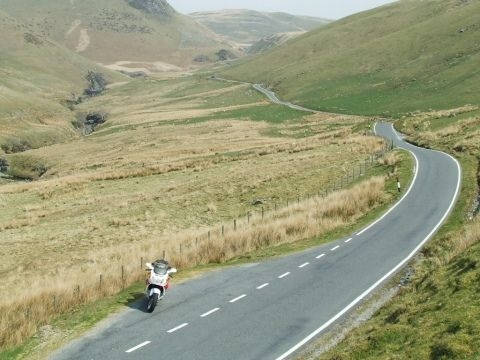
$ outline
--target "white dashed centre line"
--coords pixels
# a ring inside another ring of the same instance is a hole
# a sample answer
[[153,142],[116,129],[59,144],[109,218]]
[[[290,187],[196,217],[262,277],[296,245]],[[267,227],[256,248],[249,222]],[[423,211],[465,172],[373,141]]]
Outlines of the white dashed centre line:
[[259,290],[264,288],[269,285],[269,283],[265,283],[261,285],[256,288],[257,289]]
[[126,353],[130,353],[136,350],[138,350],[138,349],[151,343],[151,341],[146,341],[142,343],[125,351]]
[[340,246],[338,245],[336,246],[335,247],[330,250],[333,251],[337,250]]
[[350,239],[345,240],[345,243],[349,243],[353,238],[348,238]]
[[167,333],[172,333],[181,329],[189,325],[187,324],[189,323],[184,323],[180,325],[167,331]]
[[280,279],[281,279],[289,275],[290,273],[291,272],[287,272],[277,277],[279,278]]
[[248,295],[244,294],[240,296],[237,296],[239,297],[233,299],[228,302],[233,303],[234,303],[239,300],[247,296]]
[[300,268],[302,268],[307,266],[311,263],[307,262],[305,262],[304,264],[297,266]]
[[218,311],[219,310],[221,309],[219,308],[215,308],[211,310],[199,316],[203,317],[206,317]]
[[325,253],[321,254],[315,257],[317,258],[315,259],[319,259],[325,256]]

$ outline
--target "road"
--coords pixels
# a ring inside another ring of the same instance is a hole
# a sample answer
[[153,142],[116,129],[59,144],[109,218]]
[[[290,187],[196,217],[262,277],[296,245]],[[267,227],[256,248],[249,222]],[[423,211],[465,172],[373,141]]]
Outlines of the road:
[[317,113],[318,111],[310,109],[298,105],[292,104],[294,103],[284,101],[279,99],[275,93],[275,92],[269,90],[265,88],[260,84],[251,84],[256,90],[262,93],[272,102],[277,104],[286,106],[293,109],[308,112]]
[[377,134],[394,139],[395,145],[411,152],[416,160],[414,180],[400,201],[375,222],[359,232],[326,245],[283,257],[217,271],[173,287],[152,315],[144,313],[140,303],[111,320],[108,325],[67,346],[54,355],[53,359],[169,359],[182,360],[205,359],[211,360],[262,359],[282,360],[295,355],[296,351],[358,305],[366,297],[406,264],[437,231],[452,209],[459,193],[461,173],[459,162],[444,153],[418,148],[403,141],[389,124],[376,125]]
[[286,106],[293,109],[313,113],[318,113],[318,111],[307,108],[288,102],[282,100],[277,97],[276,93],[266,88],[261,84],[255,84],[247,82],[240,81],[227,79],[215,76],[210,79],[219,81],[232,83],[250,85],[256,90],[263,94],[273,103],[280,105]]

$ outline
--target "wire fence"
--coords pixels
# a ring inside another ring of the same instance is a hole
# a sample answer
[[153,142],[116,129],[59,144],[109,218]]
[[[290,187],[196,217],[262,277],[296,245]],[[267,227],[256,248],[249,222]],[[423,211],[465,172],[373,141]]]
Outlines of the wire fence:
[[345,175],[332,181],[322,189],[310,194],[275,201],[271,203],[260,203],[254,208],[249,210],[242,216],[231,220],[231,222],[218,225],[196,235],[187,237],[178,243],[177,247],[159,248],[158,253],[140,256],[137,263],[122,264],[118,268],[112,265],[110,274],[97,274],[97,280],[92,279],[87,283],[75,285],[71,294],[57,293],[51,295],[51,303],[45,306],[57,313],[68,311],[76,304],[86,303],[97,298],[117,293],[119,289],[123,289],[135,282],[145,277],[145,262],[160,257],[164,259],[177,257],[183,254],[188,254],[206,244],[211,240],[226,238],[228,232],[239,232],[257,224],[292,205],[299,204],[306,200],[316,198],[324,198],[332,193],[348,187],[360,179],[375,171],[375,168],[381,166],[378,160],[394,149],[393,141],[389,139],[383,139],[385,144],[382,149],[373,153],[357,164],[351,167]]
[[[369,173],[373,173],[376,168],[382,165],[377,161],[394,149],[394,145],[393,140],[382,138],[384,142],[384,147],[380,150],[373,153],[357,164],[352,166],[345,175],[332,181],[322,189],[310,194],[299,195],[294,198],[278,199],[270,203],[259,200],[256,204],[251,205],[256,207],[249,210],[243,215],[233,219],[228,223],[221,224],[199,233],[198,235],[189,237],[187,241],[179,241],[177,248],[161,249],[156,254],[152,254],[148,259],[144,256],[140,256],[138,260],[138,268],[133,263],[126,267],[123,264],[120,269],[120,282],[123,289],[127,281],[128,275],[132,270],[139,269],[143,275],[145,265],[144,261],[149,261],[153,258],[160,258],[164,259],[188,252],[200,246],[207,241],[224,238],[228,232],[235,232],[243,230],[256,223],[263,220],[288,207],[297,204],[301,204],[303,201],[315,198],[325,198],[332,193],[347,188],[361,178],[366,177]],[[98,274],[98,285],[101,289],[105,280],[104,275]]]

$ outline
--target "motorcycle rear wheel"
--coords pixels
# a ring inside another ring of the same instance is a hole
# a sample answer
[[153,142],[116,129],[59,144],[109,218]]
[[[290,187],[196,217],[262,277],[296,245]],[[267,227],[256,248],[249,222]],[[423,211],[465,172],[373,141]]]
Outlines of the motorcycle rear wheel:
[[154,293],[156,294],[151,294],[153,295],[149,297],[146,310],[147,310],[148,313],[152,313],[154,310],[158,302],[158,294]]

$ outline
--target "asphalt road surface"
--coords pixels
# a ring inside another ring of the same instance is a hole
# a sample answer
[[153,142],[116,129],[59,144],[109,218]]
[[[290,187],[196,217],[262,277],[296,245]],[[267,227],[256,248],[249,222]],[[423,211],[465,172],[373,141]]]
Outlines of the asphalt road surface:
[[53,359],[114,359],[231,360],[266,359],[279,360],[295,357],[296,351],[347,313],[407,263],[436,232],[453,208],[460,186],[461,170],[457,161],[444,153],[418,148],[403,141],[389,124],[380,124],[375,127],[378,134],[392,139],[398,147],[411,151],[416,160],[414,180],[402,199],[378,220],[363,230],[329,244],[291,255],[258,263],[219,270],[201,277],[173,287],[151,315],[142,311],[142,301],[109,321],[108,325],[66,346],[54,355]]

